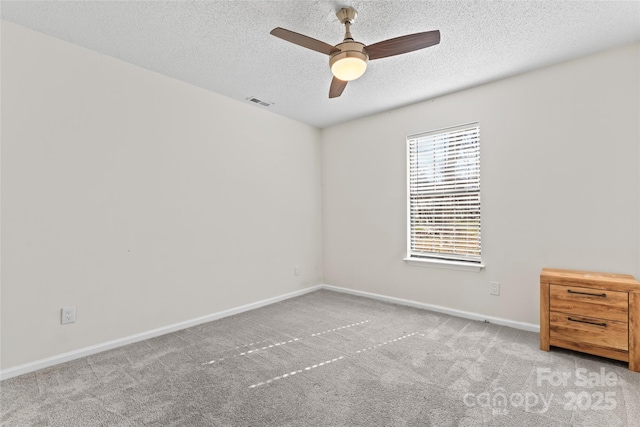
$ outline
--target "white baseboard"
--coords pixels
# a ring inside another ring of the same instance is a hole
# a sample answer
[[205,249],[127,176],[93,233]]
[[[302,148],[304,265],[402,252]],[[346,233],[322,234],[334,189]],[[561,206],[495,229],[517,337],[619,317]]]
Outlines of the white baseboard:
[[133,335],[68,352],[0,371],[0,380],[7,379],[59,364],[151,338],[244,312],[285,300],[321,289],[325,289],[379,300],[428,310],[474,320],[485,321],[526,331],[539,332],[539,325],[509,320],[425,303],[345,288],[324,284],[311,287],[212,314]]
[[122,338],[75,350],[0,371],[0,380],[3,380],[87,356],[115,348],[173,332],[222,318],[248,311],[295,297],[321,289],[322,284],[311,287],[230,309],[193,319],[159,328]]
[[409,306],[469,319],[474,320],[483,321],[527,331],[539,333],[540,329],[539,325],[516,321],[459,310],[446,307],[393,297],[362,291],[339,287],[325,284],[320,286],[325,289],[375,299],[402,305]]

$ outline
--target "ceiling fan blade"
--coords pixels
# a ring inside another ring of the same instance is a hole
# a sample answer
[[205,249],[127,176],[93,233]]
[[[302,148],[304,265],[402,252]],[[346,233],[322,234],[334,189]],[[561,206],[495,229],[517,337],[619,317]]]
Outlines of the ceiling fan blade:
[[334,77],[332,80],[329,93],[329,98],[335,98],[340,96],[344,90],[348,82],[346,81],[340,80]]
[[369,60],[377,59],[406,53],[432,46],[440,43],[440,34],[439,30],[425,32],[412,34],[383,41],[364,47],[369,56]]
[[303,47],[328,55],[340,50],[326,43],[310,37],[288,30],[279,27],[272,30],[270,34]]

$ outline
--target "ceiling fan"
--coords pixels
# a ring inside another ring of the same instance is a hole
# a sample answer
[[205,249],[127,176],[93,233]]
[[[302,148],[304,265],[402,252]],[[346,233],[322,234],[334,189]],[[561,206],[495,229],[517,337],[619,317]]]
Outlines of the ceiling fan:
[[272,30],[270,34],[290,42],[330,56],[329,65],[334,76],[332,80],[329,92],[329,98],[340,97],[348,82],[362,76],[366,69],[368,60],[373,60],[406,53],[436,45],[440,42],[440,32],[436,30],[407,35],[379,42],[368,46],[354,40],[350,32],[350,27],[357,15],[357,11],[352,8],[342,8],[336,14],[341,23],[345,25],[345,36],[343,41],[334,46],[310,37],[288,30],[279,27]]

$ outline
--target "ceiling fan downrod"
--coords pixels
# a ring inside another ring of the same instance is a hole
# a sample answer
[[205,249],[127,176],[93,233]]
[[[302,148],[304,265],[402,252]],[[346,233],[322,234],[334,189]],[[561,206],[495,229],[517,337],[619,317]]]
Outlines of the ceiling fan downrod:
[[357,15],[357,11],[352,8],[341,8],[336,14],[340,22],[345,25],[345,34],[344,41],[348,41],[348,40],[352,41],[354,40],[350,32],[350,27],[356,19]]

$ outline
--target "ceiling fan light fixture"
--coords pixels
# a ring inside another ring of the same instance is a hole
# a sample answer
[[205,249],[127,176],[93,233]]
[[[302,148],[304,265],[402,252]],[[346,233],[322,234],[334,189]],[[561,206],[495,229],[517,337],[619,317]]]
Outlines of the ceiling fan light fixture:
[[352,81],[362,76],[366,70],[367,66],[368,55],[360,50],[346,50],[333,54],[330,59],[330,67],[333,74],[337,79],[344,81]]
[[329,98],[335,98],[341,96],[348,82],[362,76],[366,70],[368,61],[408,53],[435,45],[440,42],[440,34],[439,30],[428,31],[406,35],[385,40],[366,46],[362,43],[355,40],[350,32],[350,28],[357,15],[355,9],[347,7],[339,10],[336,15],[345,28],[345,35],[342,43],[332,46],[319,40],[279,27],[273,29],[270,34],[287,41],[329,56],[329,65],[334,76],[329,89]]

